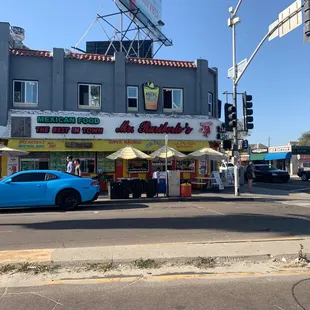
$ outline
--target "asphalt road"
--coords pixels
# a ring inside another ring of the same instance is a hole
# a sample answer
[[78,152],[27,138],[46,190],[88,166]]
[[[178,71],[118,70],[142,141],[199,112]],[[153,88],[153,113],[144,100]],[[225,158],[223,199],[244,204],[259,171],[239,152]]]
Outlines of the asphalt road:
[[263,187],[261,188],[280,190],[292,192],[303,193],[310,193],[310,181],[306,182],[302,182],[300,178],[292,178],[291,180],[286,183],[268,183],[258,182],[254,183],[254,187]]
[[62,309],[71,310],[90,309],[95,310],[99,309],[120,310],[135,310],[139,309],[150,310],[156,309],[175,310],[227,310],[240,310],[244,309],[259,310],[295,310],[310,309],[310,279],[298,276],[284,276],[280,277],[267,277],[223,279],[175,280],[155,282],[151,280],[146,281],[141,279],[131,282],[121,282],[100,284],[100,280],[95,284],[69,285],[57,285],[34,287],[0,289],[0,310],[58,310]]
[[78,211],[65,213],[57,211],[38,210],[30,211],[0,212],[0,250],[7,250],[95,246],[155,243],[218,240],[237,240],[299,236],[310,236],[310,209],[305,207],[285,205],[273,203],[245,202],[178,202],[161,203],[128,205],[109,205],[86,207]]

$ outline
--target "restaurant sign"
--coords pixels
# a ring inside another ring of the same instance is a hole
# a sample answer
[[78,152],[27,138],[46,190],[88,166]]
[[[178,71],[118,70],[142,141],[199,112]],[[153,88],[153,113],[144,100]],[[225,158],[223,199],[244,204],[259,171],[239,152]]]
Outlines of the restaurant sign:
[[115,129],[116,134],[117,133],[135,133],[136,130],[140,135],[141,134],[174,134],[172,135],[185,133],[186,135],[190,134],[193,130],[189,125],[190,124],[186,122],[183,127],[179,121],[176,125],[170,126],[169,122],[165,122],[158,125],[153,125],[151,121],[144,121],[140,123],[137,129],[134,127],[136,126],[131,126],[131,125],[129,120],[125,120],[121,125]]
[[255,148],[257,149],[252,149],[251,152],[253,154],[259,154],[268,153],[268,148]]
[[268,153],[272,153],[287,152],[291,152],[291,146],[282,146],[280,147],[269,147],[268,151],[270,152]]
[[35,126],[35,130],[37,134],[69,134],[77,135],[81,134],[88,135],[94,135],[103,134],[104,130],[102,127],[87,127],[83,125],[100,125],[100,119],[92,117],[84,117],[62,116],[37,116],[37,123],[42,125]]
[[207,117],[182,115],[177,116],[145,114],[113,114],[97,113],[95,116],[90,113],[80,112],[66,112],[24,111],[15,111],[9,115],[15,118],[22,118],[29,117],[29,122],[30,130],[28,138],[37,139],[50,139],[97,140],[108,139],[114,141],[129,139],[132,140],[163,140],[167,134],[169,139],[178,140],[211,141],[217,140],[216,131],[216,127],[220,125],[220,120],[212,119]]

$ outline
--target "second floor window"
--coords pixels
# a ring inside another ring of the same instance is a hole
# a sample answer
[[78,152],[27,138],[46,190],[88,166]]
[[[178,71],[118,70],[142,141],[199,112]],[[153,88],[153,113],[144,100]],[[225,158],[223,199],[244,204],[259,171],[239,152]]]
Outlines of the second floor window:
[[208,115],[212,115],[213,111],[213,93],[209,92],[208,93]]
[[101,85],[87,84],[79,84],[78,87],[78,102],[79,108],[92,109],[100,109],[101,107]]
[[167,112],[183,112],[183,89],[172,89],[164,88],[163,91],[163,97],[164,111]]
[[17,80],[13,81],[13,105],[16,106],[25,106],[23,105],[32,106],[37,106],[38,104],[38,82],[36,81],[22,81]]
[[127,110],[130,111],[138,111],[138,87],[134,86],[128,86],[127,89]]

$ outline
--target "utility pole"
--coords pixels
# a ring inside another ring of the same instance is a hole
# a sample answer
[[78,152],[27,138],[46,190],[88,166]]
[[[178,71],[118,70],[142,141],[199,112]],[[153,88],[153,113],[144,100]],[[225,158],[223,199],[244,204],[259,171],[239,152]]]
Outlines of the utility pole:
[[268,147],[272,146],[271,145],[271,137],[269,136],[267,140],[268,140]]
[[232,147],[234,162],[234,178],[235,196],[240,196],[239,174],[238,161],[239,163],[238,142],[238,130],[237,123],[238,125],[237,108],[237,86],[238,70],[236,56],[236,31],[235,27],[240,21],[240,17],[235,17],[242,2],[242,0],[239,0],[237,5],[235,9],[231,7],[228,9],[232,16],[228,20],[228,25],[232,30],[232,53],[233,71],[233,75],[232,79],[233,83],[233,99],[232,103],[235,108],[236,112],[236,117],[237,121],[236,127],[233,128],[233,149]]

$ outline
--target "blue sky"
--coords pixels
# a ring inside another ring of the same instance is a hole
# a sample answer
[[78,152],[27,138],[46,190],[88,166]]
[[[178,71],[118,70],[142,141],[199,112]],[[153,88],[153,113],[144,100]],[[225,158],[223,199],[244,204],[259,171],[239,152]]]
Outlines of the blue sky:
[[[271,137],[271,145],[285,145],[289,141],[295,140],[304,132],[309,130],[307,113],[310,100],[309,74],[310,64],[310,43],[303,44],[303,26],[283,37],[265,43],[243,77],[239,85],[239,92],[246,91],[253,96],[255,128],[249,140],[253,143],[261,142],[267,144],[267,137]],[[182,60],[194,60],[198,58],[208,59],[210,67],[219,67],[219,89],[220,99],[225,102],[223,91],[232,89],[232,82],[227,77],[227,69],[232,66],[231,45],[231,30],[227,27],[228,7],[237,5],[237,0],[163,0],[163,19],[166,25],[163,30],[174,43],[174,47],[164,48],[157,54],[158,58]],[[53,47],[60,47],[69,48],[77,43],[96,16],[102,6],[104,15],[115,11],[115,5],[112,0],[90,0],[86,1],[72,0],[55,0],[51,1],[33,0],[29,1],[21,0],[10,1],[0,0],[0,20],[25,28],[26,32],[25,44],[32,49],[52,50]],[[241,23],[237,27],[237,56],[238,62],[249,57],[261,39],[266,33],[270,24],[275,21],[279,13],[293,2],[292,0],[262,0],[258,1],[250,0],[244,0],[238,15],[241,19]],[[106,36],[97,23],[79,47],[84,48],[86,40],[106,40]]]

